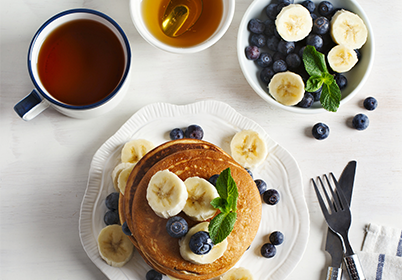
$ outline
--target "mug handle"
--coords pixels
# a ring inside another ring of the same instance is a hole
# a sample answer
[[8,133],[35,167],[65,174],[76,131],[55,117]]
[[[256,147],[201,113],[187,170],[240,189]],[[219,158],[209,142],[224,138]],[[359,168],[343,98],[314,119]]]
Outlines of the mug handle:
[[27,121],[31,120],[41,113],[43,111],[49,107],[49,102],[47,102],[44,98],[43,100],[35,89],[32,92],[14,106],[14,110],[23,120]]

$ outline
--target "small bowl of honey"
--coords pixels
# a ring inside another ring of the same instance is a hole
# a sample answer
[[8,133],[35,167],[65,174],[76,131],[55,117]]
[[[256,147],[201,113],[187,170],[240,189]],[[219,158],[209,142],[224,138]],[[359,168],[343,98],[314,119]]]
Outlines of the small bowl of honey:
[[225,34],[231,23],[234,15],[235,7],[235,0],[130,0],[130,6],[131,18],[139,34],[150,44],[158,48],[168,52],[180,54],[199,52],[208,48],[214,44]]

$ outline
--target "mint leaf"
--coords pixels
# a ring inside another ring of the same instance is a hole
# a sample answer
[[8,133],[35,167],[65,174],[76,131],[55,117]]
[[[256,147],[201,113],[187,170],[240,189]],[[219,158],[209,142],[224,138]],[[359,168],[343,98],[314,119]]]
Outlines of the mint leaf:
[[336,84],[335,79],[332,83],[328,84],[324,83],[320,99],[320,101],[323,107],[327,110],[332,112],[336,112],[339,106],[341,98],[341,92],[338,85]]
[[226,200],[220,197],[216,197],[218,198],[213,199],[210,204],[215,208],[218,209],[222,212],[228,212],[229,210],[227,206],[228,205]]
[[325,56],[317,51],[316,51],[315,47],[308,45],[307,45],[303,52],[303,60],[305,68],[307,72],[310,76],[321,76],[322,73],[328,73],[328,72],[325,61]]
[[208,231],[213,243],[215,245],[221,242],[228,237],[232,230],[233,230],[237,217],[237,213],[235,212],[231,212],[229,213],[221,213],[214,217],[211,221],[209,225]]
[[305,91],[309,92],[313,92],[317,91],[321,87],[324,82],[323,78],[320,76],[311,76],[307,81],[305,89]]

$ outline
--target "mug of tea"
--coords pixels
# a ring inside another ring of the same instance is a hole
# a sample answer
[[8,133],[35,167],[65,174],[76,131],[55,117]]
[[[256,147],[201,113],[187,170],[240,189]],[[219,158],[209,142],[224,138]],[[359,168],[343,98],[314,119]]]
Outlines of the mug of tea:
[[31,42],[28,54],[28,69],[30,77],[34,85],[33,91],[27,96],[15,105],[14,109],[19,116],[25,120],[30,120],[35,117],[50,106],[65,115],[75,118],[90,118],[108,112],[122,100],[128,88],[131,59],[131,54],[129,42],[121,27],[110,17],[100,12],[89,9],[73,9],[59,13],[48,20],[38,29]]

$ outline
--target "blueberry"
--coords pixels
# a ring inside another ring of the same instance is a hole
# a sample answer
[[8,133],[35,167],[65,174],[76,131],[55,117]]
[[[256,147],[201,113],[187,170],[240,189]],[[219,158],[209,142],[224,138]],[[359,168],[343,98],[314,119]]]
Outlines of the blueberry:
[[251,19],[248,24],[248,28],[250,32],[257,34],[260,34],[264,32],[265,28],[265,24],[259,19]]
[[287,5],[294,4],[294,0],[278,0],[277,2],[278,4],[282,4],[283,3]]
[[263,83],[267,85],[271,80],[275,73],[272,68],[273,67],[265,67],[267,68],[263,68],[260,73],[260,78]]
[[360,61],[361,57],[361,52],[357,49],[355,49],[356,54],[358,59],[358,63]]
[[277,9],[277,13],[279,14],[283,8],[289,5],[290,4],[284,3],[279,3],[276,8]]
[[219,174],[215,174],[211,176],[208,180],[212,185],[216,186],[216,183],[219,176]]
[[330,27],[329,20],[325,17],[318,17],[318,18],[314,20],[313,31],[314,32],[321,35],[326,34],[329,30],[329,25]]
[[271,20],[275,20],[278,14],[277,9],[277,4],[273,3],[272,3],[267,6],[265,11],[267,15]]
[[197,139],[201,140],[203,138],[204,134],[203,129],[198,125],[193,124],[193,125],[188,126],[185,132],[185,134],[186,138],[190,138]]
[[122,229],[123,233],[129,236],[133,235],[132,234],[126,222],[124,222],[122,226]]
[[276,205],[279,201],[280,200],[280,196],[277,190],[273,189],[270,189],[263,193],[263,198],[264,202],[270,205]]
[[283,60],[278,60],[273,63],[273,71],[276,73],[283,72],[287,71],[287,65],[285,61]]
[[307,46],[302,46],[304,47],[301,47],[299,51],[299,55],[301,59],[303,58],[303,54],[306,47]]
[[276,252],[276,248],[273,244],[269,243],[265,243],[261,248],[261,255],[266,258],[271,258],[275,256]]
[[268,37],[273,36],[274,36],[276,32],[275,33],[276,29],[276,26],[274,21],[270,19],[268,19],[264,21],[265,27],[265,29],[264,34],[268,36]]
[[295,43],[293,42],[289,42],[284,40],[280,40],[277,47],[277,51],[285,55],[287,55],[293,52],[295,48]]
[[311,13],[313,13],[315,10],[315,5],[313,1],[307,0],[308,1],[304,1],[300,4],[303,6]]
[[353,118],[352,123],[354,128],[358,130],[365,130],[369,125],[369,118],[364,114],[358,114]]
[[313,92],[310,93],[314,96],[314,101],[320,101],[320,99],[322,91],[322,87],[320,87],[317,91]]
[[106,225],[119,224],[119,214],[115,211],[110,210],[106,212],[104,216],[104,221]]
[[279,245],[283,243],[284,239],[284,235],[279,231],[275,231],[270,234],[269,239],[271,243],[271,244],[275,245]]
[[166,224],[166,229],[168,233],[171,237],[178,238],[180,238],[186,235],[188,231],[188,224],[185,219],[179,216],[174,216],[170,218],[169,218]]
[[280,39],[279,38],[275,36],[272,36],[267,38],[267,45],[268,49],[270,49],[272,51],[276,52],[277,50],[278,45],[280,41]]
[[294,53],[290,53],[292,54],[287,55],[286,60],[286,62],[289,68],[294,69],[298,68],[301,64],[302,62],[298,54]]
[[275,52],[273,56],[273,61],[282,60],[286,61],[286,56],[279,52]]
[[319,3],[318,8],[318,13],[322,16],[327,16],[331,15],[334,10],[334,8],[332,4],[328,1],[323,1]]
[[105,202],[106,207],[110,210],[116,210],[118,209],[119,199],[119,193],[117,192],[112,192],[106,197]]
[[297,104],[298,107],[305,108],[309,108],[313,105],[314,101],[314,97],[312,93],[308,92],[305,92],[303,97],[301,101]]
[[334,76],[336,82],[340,90],[344,89],[347,85],[347,78],[343,75],[338,73],[337,72]]
[[378,104],[377,100],[373,97],[368,97],[364,100],[363,104],[366,109],[371,111],[376,109],[376,108]]
[[313,13],[312,13],[310,15],[313,21],[319,17],[315,14]]
[[162,274],[158,272],[153,269],[149,270],[146,274],[146,280],[161,280],[163,276]]
[[261,34],[252,34],[250,40],[251,44],[256,46],[260,48],[264,47],[266,45],[267,37],[265,35]]
[[318,123],[314,125],[312,129],[312,133],[313,137],[317,139],[318,140],[322,140],[327,138],[329,134],[330,130],[328,126],[326,124],[322,123]]
[[314,46],[317,51],[320,51],[323,46],[323,40],[321,36],[320,35],[311,33],[311,34],[307,36],[306,40],[306,44],[309,45]]
[[272,57],[269,53],[263,52],[265,53],[261,53],[259,58],[256,61],[256,62],[259,66],[263,68],[267,67],[273,63],[273,59]]
[[184,138],[184,133],[182,129],[178,128],[174,128],[173,131],[172,129],[169,135],[171,140],[175,140]]
[[208,232],[204,231],[198,231],[200,232],[196,232],[193,236],[192,235],[189,242],[189,246],[192,252],[198,255],[202,255],[206,254],[212,250],[213,246],[214,246],[211,238],[210,237]]
[[255,60],[259,58],[260,54],[260,49],[256,46],[247,46],[245,50],[245,52],[247,59],[251,60]]
[[248,172],[252,179],[253,179],[253,174],[251,170],[247,168],[244,169]]
[[257,179],[254,181],[258,189],[260,194],[262,194],[268,190],[268,187],[265,181],[261,179]]

